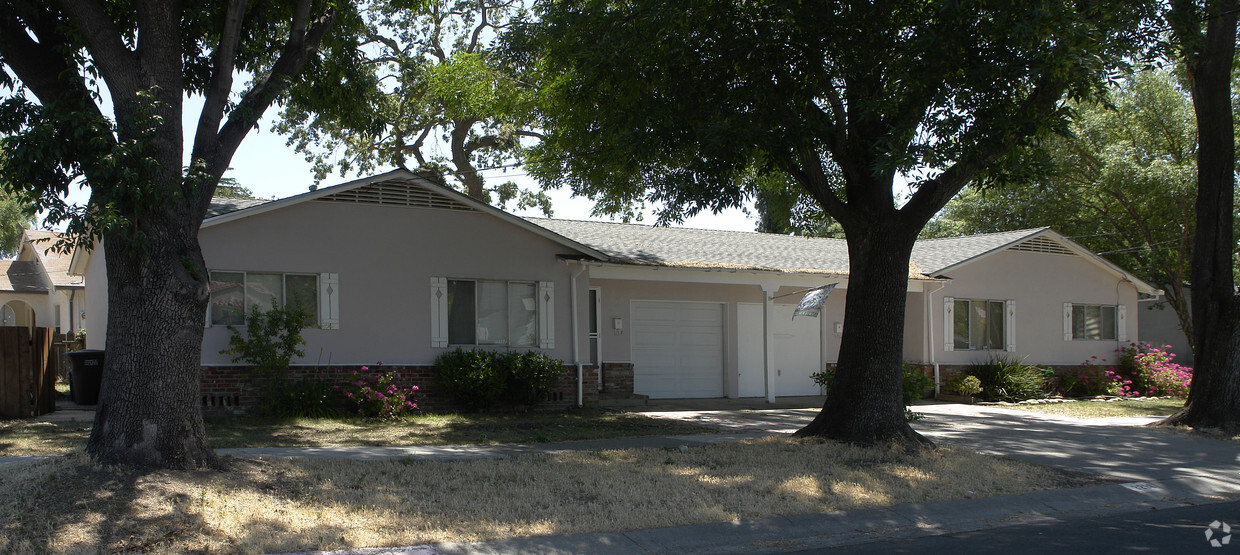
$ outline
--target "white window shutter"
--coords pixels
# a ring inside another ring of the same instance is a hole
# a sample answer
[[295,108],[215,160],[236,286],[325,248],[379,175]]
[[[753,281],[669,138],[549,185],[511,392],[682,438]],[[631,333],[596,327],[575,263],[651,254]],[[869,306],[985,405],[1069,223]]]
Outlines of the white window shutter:
[[431,277],[430,304],[431,330],[431,347],[446,348],[448,344],[448,308],[447,279],[443,277]]
[[1006,300],[1005,321],[1006,351],[1011,352],[1015,352],[1016,348],[1015,315],[1015,300]]
[[955,297],[944,297],[944,327],[943,331],[944,335],[944,351],[954,351],[954,318],[953,314]]
[[1118,330],[1117,331],[1117,335],[1118,341],[1123,342],[1128,341],[1126,326],[1126,305],[1118,305],[1116,318]]
[[321,329],[339,329],[338,301],[339,287],[339,273],[320,273],[319,278],[319,320]]
[[1063,324],[1064,340],[1069,341],[1073,340],[1072,319],[1072,303],[1065,301],[1064,306]]
[[539,328],[540,348],[549,349],[554,347],[554,295],[553,282],[539,282],[538,294],[539,304],[538,316],[539,322]]

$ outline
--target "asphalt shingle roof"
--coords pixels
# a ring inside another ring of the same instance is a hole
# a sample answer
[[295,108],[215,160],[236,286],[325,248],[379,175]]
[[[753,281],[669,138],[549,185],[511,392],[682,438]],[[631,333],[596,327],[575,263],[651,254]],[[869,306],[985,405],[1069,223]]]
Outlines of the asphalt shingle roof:
[[262,199],[253,199],[216,196],[212,199],[205,218],[210,218],[249,208],[270,202],[270,200]]
[[661,227],[632,224],[537,218],[525,218],[530,222],[572,240],[600,251],[613,258],[613,262],[647,265],[775,270],[780,271],[848,274],[847,246],[843,240],[789,236],[762,233]]
[[934,275],[944,269],[999,248],[1019,242],[1048,228],[1043,227],[1006,232],[991,233],[960,237],[920,240],[915,243],[912,253],[912,259],[930,275]]
[[[770,270],[797,273],[830,273],[847,275],[849,268],[847,246],[845,240],[746,232],[663,227],[605,222],[535,218],[525,218],[527,221],[606,254],[619,263],[684,267],[708,267]],[[914,247],[910,275],[916,277],[933,276],[940,270],[1023,239],[1046,228],[920,241]]]
[[29,239],[31,248],[54,286],[60,288],[84,287],[84,278],[80,276],[73,276],[68,273],[72,255],[58,252],[52,249],[61,238],[61,234],[53,231],[33,230],[25,230],[26,235]]
[[47,289],[41,278],[37,261],[0,261],[0,291],[22,293],[26,292],[35,293],[45,293]]

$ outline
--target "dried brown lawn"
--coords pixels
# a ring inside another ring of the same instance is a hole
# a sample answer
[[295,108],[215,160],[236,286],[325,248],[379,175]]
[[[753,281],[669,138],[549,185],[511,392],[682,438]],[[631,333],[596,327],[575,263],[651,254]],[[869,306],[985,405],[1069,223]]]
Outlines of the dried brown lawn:
[[218,551],[251,553],[483,540],[517,536],[613,531],[1010,494],[1098,483],[1100,479],[947,447],[912,454],[895,447],[862,447],[812,440],[799,441],[781,437],[676,450],[650,449],[569,453],[496,460],[433,462],[406,459],[376,462],[303,459],[287,460],[228,460],[229,471],[150,472],[100,467],[79,454],[8,467],[0,477],[0,552],[48,551],[58,553],[134,550],[146,552]]

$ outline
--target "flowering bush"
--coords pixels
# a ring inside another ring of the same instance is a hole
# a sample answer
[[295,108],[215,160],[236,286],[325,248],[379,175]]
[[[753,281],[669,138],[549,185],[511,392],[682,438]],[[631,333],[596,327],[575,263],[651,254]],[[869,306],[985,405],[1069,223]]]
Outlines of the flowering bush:
[[1187,396],[1192,378],[1192,369],[1172,362],[1176,355],[1170,351],[1170,345],[1165,345],[1160,348],[1144,343],[1134,343],[1119,351],[1122,372],[1133,381],[1135,391],[1141,395],[1154,396],[1158,395]]
[[396,418],[408,411],[415,410],[417,406],[413,399],[417,386],[401,388],[394,383],[396,377],[394,371],[380,372],[369,374],[369,367],[363,366],[361,372],[353,371],[347,383],[334,387],[344,395],[347,402],[353,405],[360,416],[387,419]]
[[1071,371],[1061,374],[1059,393],[1066,397],[1080,397],[1104,395],[1117,396],[1123,396],[1125,386],[1131,389],[1131,380],[1124,381],[1113,367],[1101,366],[1096,363],[1097,357],[1095,356]]

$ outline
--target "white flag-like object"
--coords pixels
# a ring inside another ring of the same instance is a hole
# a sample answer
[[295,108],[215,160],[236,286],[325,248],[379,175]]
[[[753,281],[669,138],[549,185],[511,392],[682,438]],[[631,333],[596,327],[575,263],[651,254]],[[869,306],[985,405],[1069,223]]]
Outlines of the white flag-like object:
[[814,317],[818,317],[825,302],[838,283],[836,282],[813,290],[807,293],[797,307],[793,315],[793,320],[798,315]]

